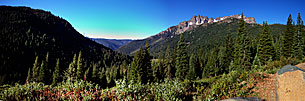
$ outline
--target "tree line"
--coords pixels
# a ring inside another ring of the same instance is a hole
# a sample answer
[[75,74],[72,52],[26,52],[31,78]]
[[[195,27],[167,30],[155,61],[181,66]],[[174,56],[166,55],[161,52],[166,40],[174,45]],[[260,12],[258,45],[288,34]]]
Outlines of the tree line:
[[[275,37],[271,34],[269,26],[267,22],[263,22],[261,32],[257,37],[253,37],[249,35],[246,28],[246,24],[242,16],[240,20],[236,35],[229,33],[226,36],[224,44],[219,44],[214,41],[214,46],[210,51],[204,52],[202,46],[197,53],[188,54],[187,49],[187,45],[183,37],[183,34],[180,34],[180,39],[172,51],[169,45],[166,50],[165,54],[160,53],[157,58],[153,59],[147,55],[149,51],[149,45],[147,41],[143,52],[142,48],[137,52],[130,68],[131,72],[129,79],[138,82],[147,83],[147,81],[155,82],[159,82],[165,79],[194,80],[202,78],[206,78],[215,76],[235,70],[240,71],[246,71],[257,68],[257,67],[266,65],[267,63],[272,61],[279,60],[282,58],[295,58],[299,60],[303,59],[305,50],[304,43],[305,45],[304,37],[305,39],[304,26],[299,12],[296,23],[294,25],[291,15],[289,15],[287,23],[284,34],[280,35],[279,37]],[[146,64],[151,64],[151,66],[146,66]]]
[[282,58],[295,58],[301,60],[305,56],[304,26],[299,12],[297,19],[297,23],[294,25],[291,15],[289,15],[284,34],[277,37],[275,37],[271,34],[269,26],[267,22],[263,22],[261,32],[258,37],[253,37],[249,36],[246,28],[246,24],[242,16],[239,22],[239,26],[236,34],[230,33],[227,34],[224,44],[221,44],[214,42],[214,47],[208,51],[204,51],[203,47],[200,48],[197,53],[191,53],[187,52],[188,46],[185,41],[182,34],[180,34],[180,39],[172,50],[169,45],[166,50],[165,54],[160,53],[157,58],[150,55],[150,46],[148,41],[146,41],[145,47],[139,49],[134,56],[131,64],[126,63],[124,60],[121,65],[114,65],[108,66],[101,62],[95,63],[89,61],[85,61],[82,57],[82,52],[75,54],[67,69],[62,71],[60,65],[60,61],[58,58],[55,67],[48,67],[48,52],[45,58],[40,61],[38,55],[36,58],[32,68],[28,69],[28,76],[26,81],[29,82],[35,81],[55,85],[62,81],[72,82],[80,79],[94,82],[99,84],[103,87],[111,87],[115,85],[115,80],[124,79],[131,83],[142,83],[144,84],[152,82],[162,82],[166,79],[170,80],[175,79],[182,80],[198,80],[198,79],[211,77],[227,73],[234,70],[241,71],[246,71],[257,68],[266,64],[271,61],[279,60]]

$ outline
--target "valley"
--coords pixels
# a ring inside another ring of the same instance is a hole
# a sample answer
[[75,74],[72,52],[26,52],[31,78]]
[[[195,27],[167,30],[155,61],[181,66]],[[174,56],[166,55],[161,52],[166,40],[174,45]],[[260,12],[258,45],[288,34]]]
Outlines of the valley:
[[[7,6],[1,5],[0,11],[0,100],[78,100],[82,101],[93,100],[107,101],[112,100],[149,100],[172,101],[177,100],[181,101],[200,100],[225,100],[236,99],[249,101],[278,100],[304,100],[301,95],[305,84],[301,78],[304,74],[305,52],[305,29],[301,15],[288,14],[287,24],[270,24],[266,21],[259,22],[253,17],[246,17],[247,12],[215,18],[199,15],[194,16],[185,21],[178,21],[179,25],[170,26],[165,30],[143,39],[134,40],[130,39],[111,39],[86,37],[80,33],[78,28],[84,24],[72,24],[74,18],[61,18],[62,13],[21,6]],[[86,22],[85,29],[96,25],[103,26],[103,22]],[[111,22],[105,28],[116,26],[124,30],[124,24]],[[121,19],[115,19],[131,25],[127,29],[132,31],[132,24]],[[291,82],[298,84],[300,89],[296,89]],[[137,27],[143,27],[139,22],[135,22]],[[111,13],[104,13],[102,17]],[[131,20],[132,18],[124,17]]]
[[128,39],[110,39],[96,38],[90,38],[93,40],[98,43],[103,45],[113,50],[115,50],[121,47],[122,46],[126,45],[127,44],[132,41],[134,40]]

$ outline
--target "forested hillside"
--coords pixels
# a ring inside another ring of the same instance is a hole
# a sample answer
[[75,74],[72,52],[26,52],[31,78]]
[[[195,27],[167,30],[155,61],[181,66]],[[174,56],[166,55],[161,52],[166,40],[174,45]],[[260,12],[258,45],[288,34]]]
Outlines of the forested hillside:
[[[35,61],[36,57],[38,57],[36,65],[45,65],[46,73],[47,75],[54,71],[57,58],[60,62],[60,71],[64,71],[69,65],[73,58],[74,54],[82,53],[82,59],[85,71],[93,65],[97,65],[98,68],[102,68],[109,67],[116,65],[120,65],[124,61],[129,62],[130,57],[116,52],[85,37],[78,32],[72,27],[70,23],[63,19],[57,16],[55,16],[49,12],[36,9],[32,9],[28,7],[18,7],[0,6],[0,42],[1,40],[0,47],[0,61],[0,84],[9,83],[13,83],[18,82],[23,83],[26,79],[28,68],[32,68]],[[51,82],[51,79],[47,80]]]
[[[210,50],[215,45],[219,45],[225,43],[225,38],[229,33],[233,34],[233,37],[235,37],[236,31],[238,27],[238,19],[232,19],[232,22],[221,22],[209,24],[204,24],[192,30],[184,32],[184,38],[186,42],[187,46],[188,53],[191,53],[198,52],[201,46],[205,52],[205,50]],[[150,44],[151,44],[151,54],[154,56],[158,56],[159,53],[164,54],[167,47],[168,46],[170,46],[170,49],[173,50],[179,39],[179,35],[171,33],[166,33],[168,34],[158,34],[142,40],[136,40],[131,42],[124,46],[120,47],[117,51],[128,54],[133,54],[137,51],[139,50],[140,46],[144,47],[144,45],[147,39]],[[248,32],[247,34],[250,38],[254,39],[258,37],[261,31],[260,29],[262,29],[262,25],[258,24],[250,24],[246,23]],[[285,25],[275,24],[274,25],[270,25],[271,34],[272,34],[275,41],[277,42],[279,37],[279,35],[283,34],[284,29]]]

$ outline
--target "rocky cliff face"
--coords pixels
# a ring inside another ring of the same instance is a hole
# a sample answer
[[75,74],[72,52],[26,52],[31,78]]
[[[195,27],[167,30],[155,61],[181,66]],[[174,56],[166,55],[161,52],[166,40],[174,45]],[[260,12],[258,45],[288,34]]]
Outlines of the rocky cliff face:
[[[163,31],[156,35],[168,34],[167,33],[175,34],[179,34],[184,32],[187,31],[191,30],[199,26],[200,25],[204,25],[216,23],[221,23],[225,22],[229,23],[232,22],[232,19],[241,19],[242,16],[238,14],[236,15],[226,16],[222,17],[218,17],[214,19],[212,18],[213,17],[209,18],[206,16],[197,15],[199,16],[193,16],[190,20],[186,21],[184,21],[180,23],[176,26],[171,27],[164,31]],[[244,16],[243,18],[246,23],[256,23],[255,18],[251,17],[248,17]]]

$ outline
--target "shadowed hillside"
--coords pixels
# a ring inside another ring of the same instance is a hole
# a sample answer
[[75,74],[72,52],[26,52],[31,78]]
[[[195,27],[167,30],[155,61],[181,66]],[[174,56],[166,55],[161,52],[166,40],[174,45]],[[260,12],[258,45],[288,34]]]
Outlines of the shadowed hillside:
[[[36,9],[32,9],[28,7],[18,7],[0,6],[0,42],[1,40],[0,47],[0,66],[0,78],[0,84],[13,82],[20,81],[24,81],[26,78],[27,72],[30,67],[32,67],[36,56],[39,56],[39,61],[44,60],[48,52],[49,61],[48,65],[51,69],[55,67],[56,59],[60,59],[61,63],[61,69],[64,70],[72,60],[74,54],[82,51],[83,55],[84,61],[99,62],[102,67],[109,66],[115,64],[120,64],[124,60],[129,61],[129,56],[114,52],[110,49],[91,40],[85,37],[78,32],[72,27],[70,23],[63,19],[59,17],[53,15],[49,12],[41,10]],[[89,63],[84,65],[90,65]]]

